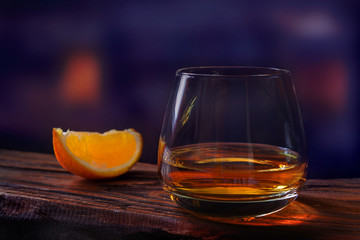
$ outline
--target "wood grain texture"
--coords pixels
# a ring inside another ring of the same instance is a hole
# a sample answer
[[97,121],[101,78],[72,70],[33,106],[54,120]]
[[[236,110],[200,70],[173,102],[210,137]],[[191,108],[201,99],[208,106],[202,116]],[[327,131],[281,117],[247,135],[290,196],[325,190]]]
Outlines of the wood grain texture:
[[0,239],[159,239],[276,239],[360,239],[360,179],[308,180],[299,198],[288,207],[277,213],[250,221],[245,221],[238,225],[223,224],[199,219],[184,211],[169,199],[168,195],[163,191],[157,175],[157,166],[140,162],[128,173],[115,179],[103,181],[89,181],[73,175],[64,170],[52,155],[4,150],[0,150]]

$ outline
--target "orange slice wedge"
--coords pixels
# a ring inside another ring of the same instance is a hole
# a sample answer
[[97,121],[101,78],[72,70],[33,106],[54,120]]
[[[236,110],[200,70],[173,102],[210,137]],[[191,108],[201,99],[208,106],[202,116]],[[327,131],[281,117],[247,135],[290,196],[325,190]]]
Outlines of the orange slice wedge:
[[116,177],[125,173],[137,162],[141,155],[143,144],[141,134],[137,132],[133,129],[129,129],[121,131],[113,130],[103,133],[103,134],[95,132],[81,132],[71,131],[63,132],[63,130],[59,128],[53,128],[53,145],[56,158],[65,169],[75,174],[88,179],[100,179]]

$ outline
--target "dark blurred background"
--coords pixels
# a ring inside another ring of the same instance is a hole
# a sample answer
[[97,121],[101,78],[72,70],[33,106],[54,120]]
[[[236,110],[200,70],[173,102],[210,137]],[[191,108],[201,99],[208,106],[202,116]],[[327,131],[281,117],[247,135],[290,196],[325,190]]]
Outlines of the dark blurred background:
[[150,1],[146,0],[89,2],[85,1],[73,1],[69,3],[55,0],[20,3],[0,3],[0,148],[53,153],[51,130],[54,126],[73,130],[102,131],[117,129],[134,128],[144,135],[144,148],[142,161],[156,163],[158,139],[167,102],[177,69],[190,66],[217,65],[246,65],[279,67],[291,70],[294,76],[303,115],[308,144],[310,165],[308,177],[315,178],[360,177],[360,162],[357,151],[360,146],[359,134],[359,98],[360,26],[359,1],[318,1],[214,1]]

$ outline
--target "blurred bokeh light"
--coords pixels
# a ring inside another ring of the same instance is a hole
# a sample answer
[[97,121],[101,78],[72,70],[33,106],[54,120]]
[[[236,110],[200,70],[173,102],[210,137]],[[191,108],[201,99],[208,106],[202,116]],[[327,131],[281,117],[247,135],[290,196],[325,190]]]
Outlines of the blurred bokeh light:
[[163,117],[176,70],[183,67],[209,65],[247,65],[280,67],[291,70],[294,75],[307,135],[310,163],[309,178],[360,177],[360,160],[357,153],[360,143],[358,135],[359,123],[359,93],[358,80],[360,73],[359,31],[360,27],[358,1],[272,1],[150,1],[140,0],[136,1],[107,1],[92,3],[85,1],[74,1],[67,3],[60,1],[38,1],[34,3],[1,3],[0,18],[0,105],[1,109],[0,126],[0,148],[52,153],[51,127],[60,127],[65,129],[95,131],[134,128],[144,136],[144,149],[142,161],[156,163],[158,140]]

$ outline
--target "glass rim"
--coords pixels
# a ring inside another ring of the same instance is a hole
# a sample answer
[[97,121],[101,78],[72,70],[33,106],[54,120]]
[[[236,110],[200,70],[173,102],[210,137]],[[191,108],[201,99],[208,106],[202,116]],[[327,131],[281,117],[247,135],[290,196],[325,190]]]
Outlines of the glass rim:
[[[176,71],[176,75],[182,75],[212,77],[230,77],[234,78],[239,77],[265,77],[288,76],[292,76],[289,70],[279,68],[271,67],[247,66],[200,66],[198,67],[188,67],[179,69]],[[253,73],[241,73],[241,72],[251,71]],[[230,73],[231,71],[236,73]],[[228,73],[225,72],[228,71]]]

